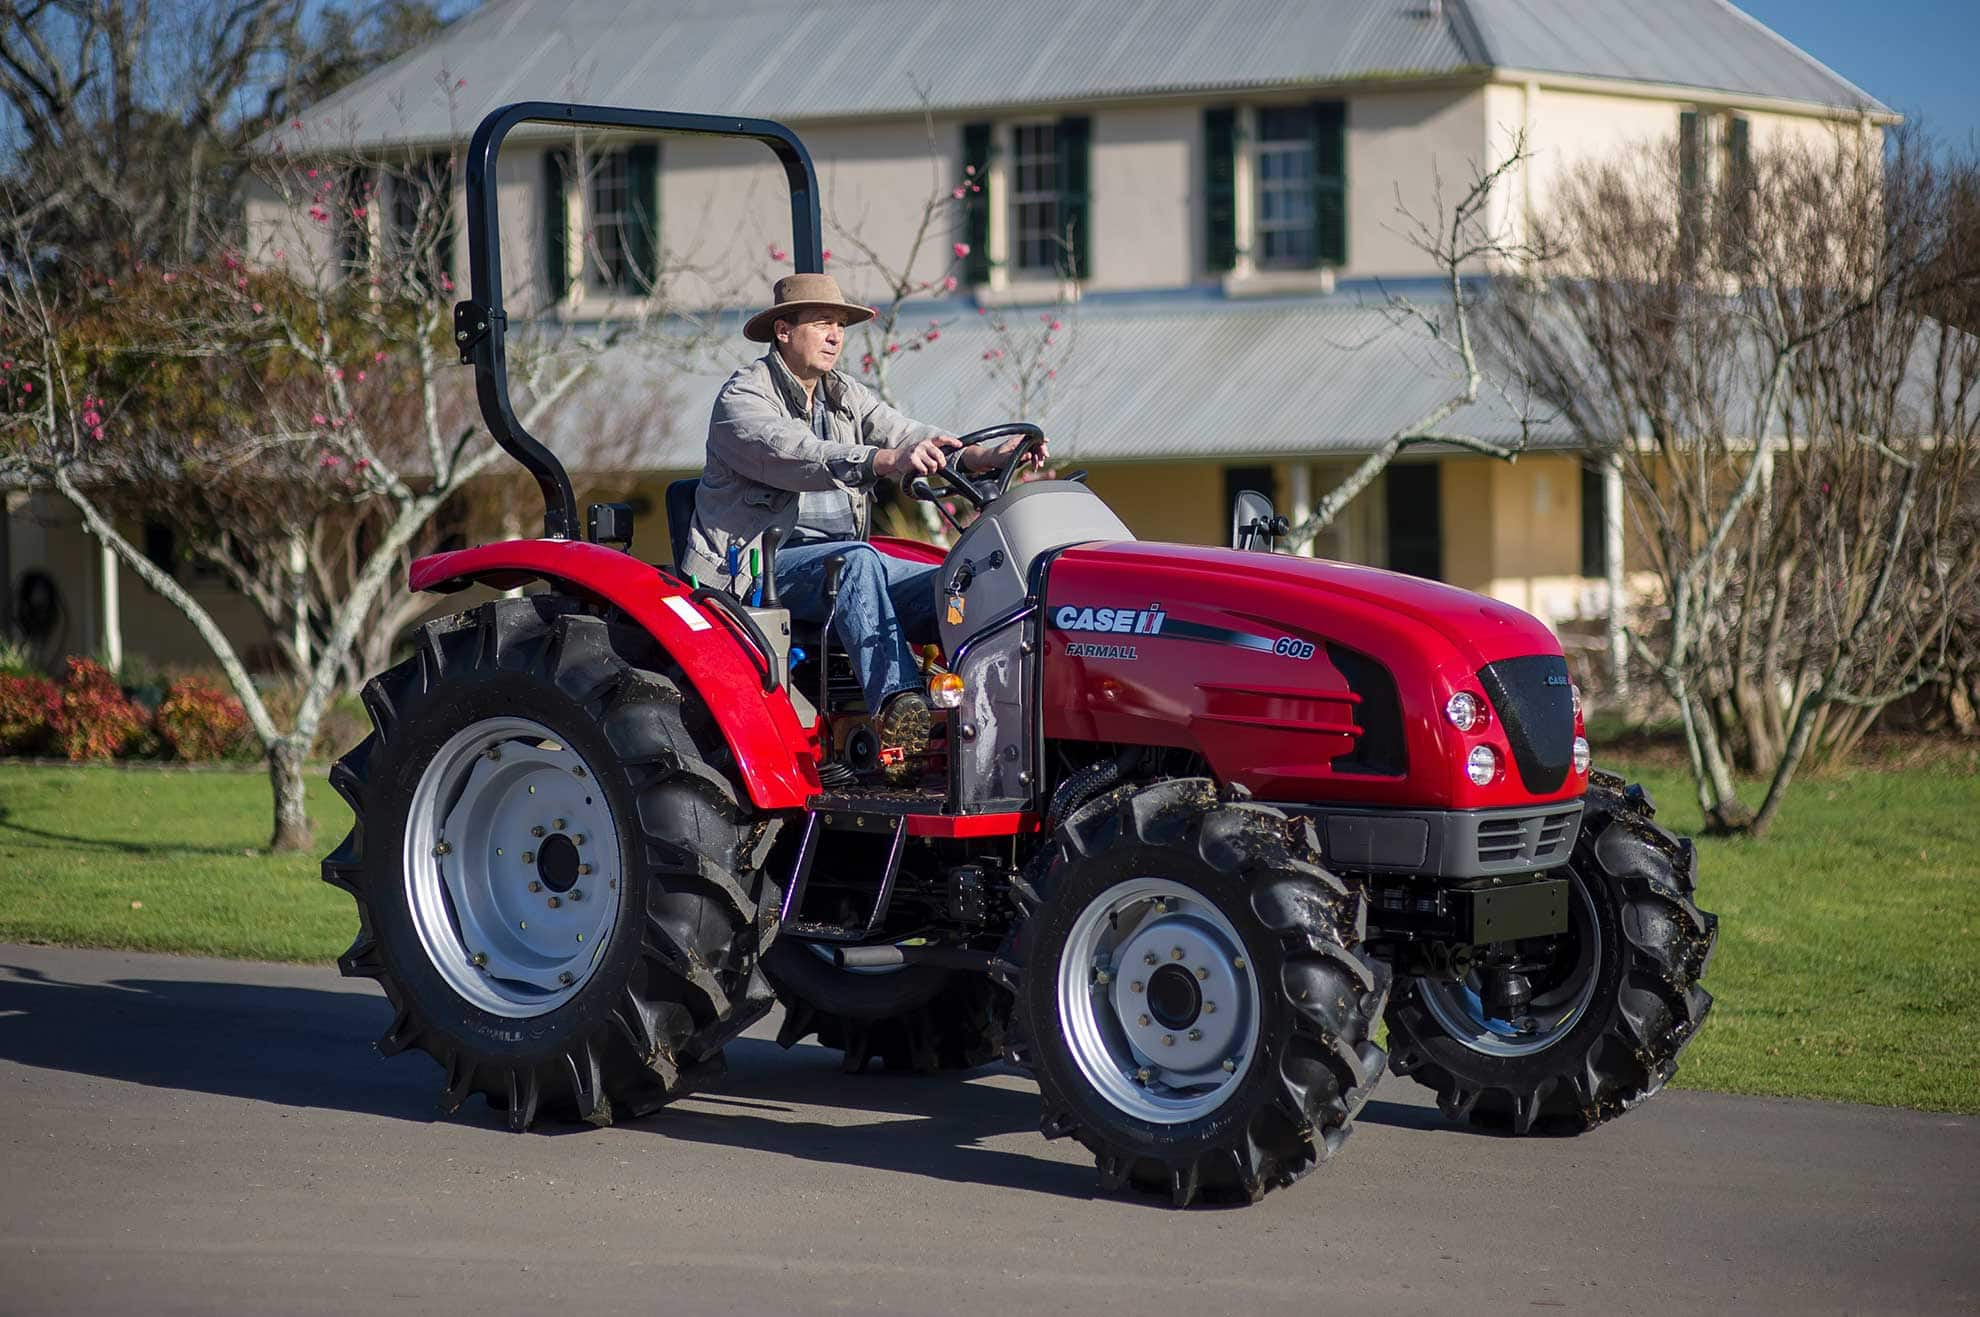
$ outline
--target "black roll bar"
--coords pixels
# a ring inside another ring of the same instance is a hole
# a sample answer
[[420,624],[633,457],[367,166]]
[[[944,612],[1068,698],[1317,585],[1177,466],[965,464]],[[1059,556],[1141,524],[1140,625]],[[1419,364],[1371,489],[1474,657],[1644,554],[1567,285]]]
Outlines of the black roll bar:
[[465,173],[471,298],[455,305],[455,337],[462,364],[473,364],[480,411],[494,439],[535,477],[545,501],[545,538],[570,539],[581,535],[573,489],[562,461],[523,428],[510,403],[505,351],[506,319],[501,286],[501,246],[496,163],[503,141],[516,125],[530,121],[579,128],[629,129],[680,135],[741,137],[765,143],[783,165],[791,194],[794,269],[803,273],[822,272],[822,229],[816,172],[808,151],[790,128],[770,120],[568,104],[538,101],[513,103],[494,110],[481,121],[470,142]]

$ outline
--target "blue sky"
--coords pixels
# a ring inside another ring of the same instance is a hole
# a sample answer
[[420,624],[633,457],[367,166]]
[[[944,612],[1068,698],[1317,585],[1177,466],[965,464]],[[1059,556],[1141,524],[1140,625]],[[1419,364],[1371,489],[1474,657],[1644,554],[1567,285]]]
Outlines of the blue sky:
[[1980,0],[1733,0],[1738,6],[1889,106],[1910,117],[1922,116],[1933,136],[1945,145],[1980,149]]

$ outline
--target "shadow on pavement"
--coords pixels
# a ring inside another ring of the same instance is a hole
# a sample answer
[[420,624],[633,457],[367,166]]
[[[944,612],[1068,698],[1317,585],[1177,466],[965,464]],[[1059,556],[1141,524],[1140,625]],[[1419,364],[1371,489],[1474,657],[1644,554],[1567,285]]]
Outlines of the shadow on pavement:
[[[322,1108],[424,1123],[438,1119],[439,1068],[423,1056],[386,1062],[372,1048],[391,1016],[382,996],[265,984],[133,979],[100,984],[60,981],[31,968],[0,963],[0,1058],[35,1067],[302,1108]],[[628,1137],[645,1135],[1076,1198],[1092,1198],[1098,1186],[1089,1157],[1063,1142],[1048,1157],[985,1147],[985,1140],[1020,1132],[1036,1136],[1039,1104],[1032,1085],[967,1080],[1013,1072],[992,1066],[969,1077],[842,1073],[836,1052],[810,1045],[786,1052],[769,1041],[746,1038],[728,1045],[728,1077],[653,1115],[618,1126]],[[1365,1107],[1361,1122],[1412,1129],[1450,1129],[1434,1109],[1377,1100]],[[455,1119],[470,1126],[500,1128],[503,1116],[472,1099]],[[544,1133],[588,1132],[588,1127],[542,1123]],[[801,1118],[817,1107],[834,1109],[832,1121]]]

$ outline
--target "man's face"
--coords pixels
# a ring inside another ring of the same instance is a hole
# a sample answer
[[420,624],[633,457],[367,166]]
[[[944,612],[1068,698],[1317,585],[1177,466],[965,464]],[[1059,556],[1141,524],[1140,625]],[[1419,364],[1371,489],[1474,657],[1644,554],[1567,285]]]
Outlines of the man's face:
[[779,319],[774,325],[775,337],[786,363],[800,379],[815,379],[833,370],[844,343],[846,314],[842,312],[813,308],[797,312],[794,320]]

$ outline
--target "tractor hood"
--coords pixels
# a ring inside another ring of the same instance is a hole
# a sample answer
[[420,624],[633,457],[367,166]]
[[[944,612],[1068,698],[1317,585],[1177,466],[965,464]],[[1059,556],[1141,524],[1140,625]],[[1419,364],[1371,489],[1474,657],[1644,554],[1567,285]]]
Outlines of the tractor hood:
[[1432,633],[1450,647],[1473,672],[1501,659],[1560,653],[1559,641],[1542,622],[1519,608],[1453,586],[1372,567],[1286,555],[1171,544],[1126,541],[1067,550],[1060,562],[1090,558],[1125,571],[1130,579],[1145,572],[1150,585],[1162,579],[1215,577],[1223,607],[1259,621],[1303,629],[1317,627],[1352,646],[1354,638],[1327,624],[1328,616],[1379,611]]

